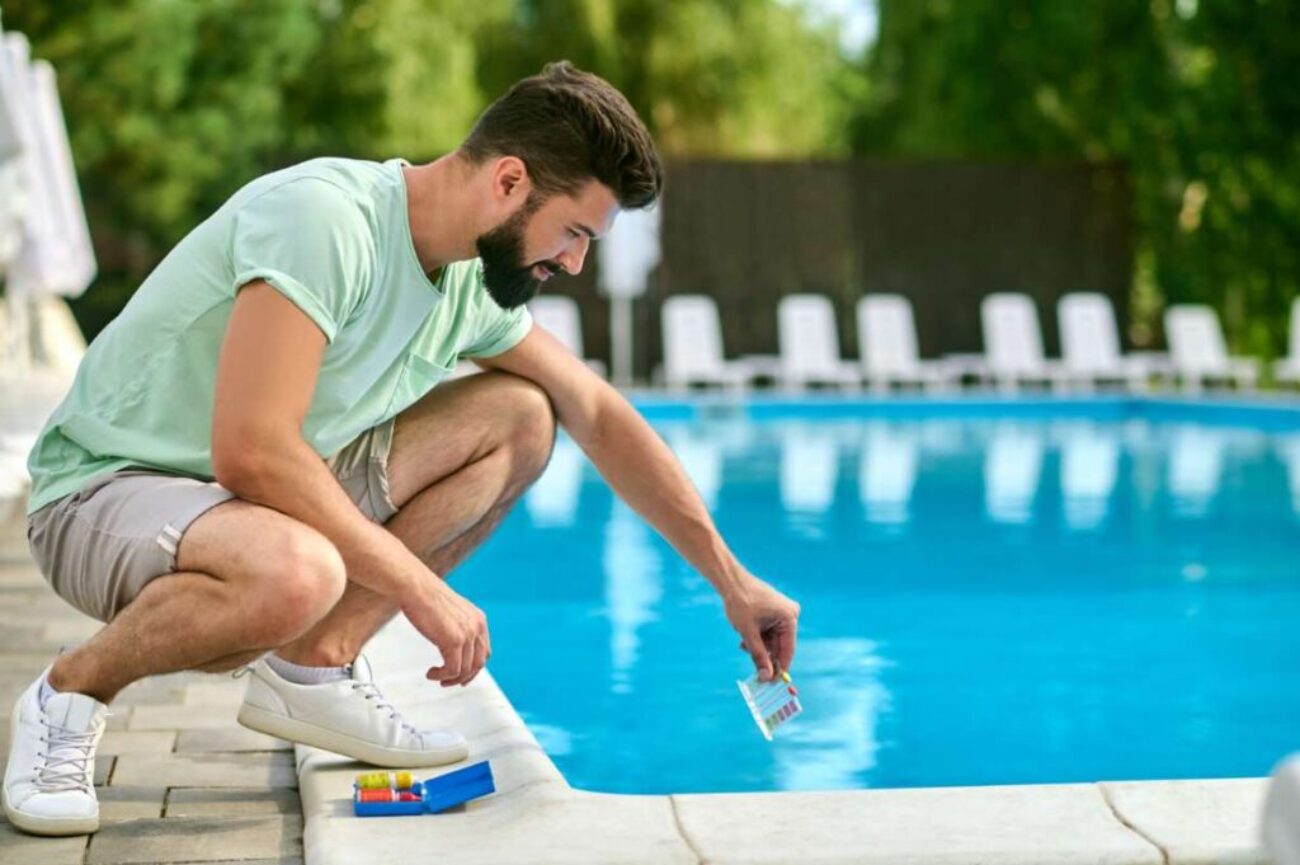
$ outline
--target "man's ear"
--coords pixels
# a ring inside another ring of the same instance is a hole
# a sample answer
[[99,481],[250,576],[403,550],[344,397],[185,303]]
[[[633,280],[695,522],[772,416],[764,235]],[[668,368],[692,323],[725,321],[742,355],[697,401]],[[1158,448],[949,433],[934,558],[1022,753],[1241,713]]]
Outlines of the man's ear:
[[526,164],[516,156],[503,156],[496,160],[493,172],[493,187],[494,193],[511,202],[527,200],[531,187],[531,183]]

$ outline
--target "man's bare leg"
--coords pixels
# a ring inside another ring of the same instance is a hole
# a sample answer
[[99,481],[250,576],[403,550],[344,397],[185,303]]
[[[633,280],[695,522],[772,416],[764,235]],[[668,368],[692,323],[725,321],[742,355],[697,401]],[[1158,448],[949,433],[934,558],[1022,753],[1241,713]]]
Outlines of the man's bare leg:
[[[317,531],[277,511],[236,499],[200,515],[184,534],[177,555],[178,572],[152,580],[114,620],[83,645],[56,658],[48,680],[55,689],[86,694],[106,703],[128,684],[146,676],[188,669],[231,670],[312,630],[316,641],[338,647],[335,627],[351,642],[366,639],[397,611],[392,601],[353,585],[346,606],[334,611],[347,586],[343,562],[332,544]],[[449,549],[446,561],[458,560],[479,541],[545,463],[540,441],[548,454],[554,426],[544,394],[514,376],[485,374],[449,383],[436,399],[432,393],[398,422],[390,465],[390,491],[397,506],[413,505],[405,516],[400,511],[388,524],[416,553],[432,555],[465,535],[460,554]],[[494,521],[472,532],[495,507],[499,512]],[[312,628],[328,616],[331,625],[318,631]],[[450,483],[436,491],[432,488],[443,478]]]
[[[548,400],[538,388],[516,377],[498,373],[486,373],[443,385],[398,417],[389,462],[390,494],[399,511],[384,526],[422,559],[435,574],[444,577],[490,534],[520,495],[543,471],[553,446],[555,422]],[[352,662],[366,642],[399,610],[396,601],[350,581],[342,598],[329,614],[300,638],[275,652],[281,659],[307,666],[338,666]]]
[[216,506],[195,520],[183,537],[177,555],[178,572],[151,580],[133,601],[88,642],[56,658],[48,679],[54,689],[87,694],[107,704],[125,685],[149,675],[195,668],[230,669],[243,659],[291,641],[320,619],[337,601],[346,585],[343,562],[334,546],[313,529],[277,511],[237,499]]

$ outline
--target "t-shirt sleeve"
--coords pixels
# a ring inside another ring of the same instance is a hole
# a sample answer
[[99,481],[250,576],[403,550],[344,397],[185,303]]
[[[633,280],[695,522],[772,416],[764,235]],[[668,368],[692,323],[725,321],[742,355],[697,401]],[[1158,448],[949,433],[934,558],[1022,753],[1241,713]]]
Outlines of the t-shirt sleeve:
[[472,342],[460,349],[460,356],[484,358],[498,355],[512,348],[522,341],[532,327],[533,320],[526,306],[520,306],[512,310],[503,309],[491,297],[481,283],[480,275],[476,293],[478,300],[476,315],[475,337]]
[[372,237],[362,211],[344,191],[325,180],[302,178],[288,181],[242,204],[235,214],[232,242],[235,291],[252,280],[265,280],[306,314],[332,343],[340,328],[367,295],[374,256]]

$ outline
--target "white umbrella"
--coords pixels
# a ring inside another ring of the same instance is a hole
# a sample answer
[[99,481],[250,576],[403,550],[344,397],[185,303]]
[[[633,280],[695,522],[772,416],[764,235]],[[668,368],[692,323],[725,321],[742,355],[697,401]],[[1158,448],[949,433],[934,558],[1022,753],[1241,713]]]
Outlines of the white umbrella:
[[76,297],[86,289],[95,275],[96,267],[52,67],[45,61],[30,62],[30,45],[20,33],[4,34],[1,54],[7,67],[3,74],[17,121],[16,127],[22,150],[19,161],[29,197],[24,217],[22,244],[8,274],[7,288],[10,295],[33,297],[52,294]]
[[[17,253],[22,236],[21,221],[25,197],[19,158],[22,153],[22,146],[18,131],[18,115],[12,90],[16,86],[8,71],[7,53],[0,50],[0,132],[0,276],[5,273],[8,265]],[[0,40],[4,32],[0,29]]]
[[625,211],[618,216],[609,232],[597,247],[600,290],[611,299],[611,330],[612,378],[615,384],[626,387],[632,383],[632,334],[631,301],[645,292],[649,275],[660,260],[660,208],[657,204],[654,208]]

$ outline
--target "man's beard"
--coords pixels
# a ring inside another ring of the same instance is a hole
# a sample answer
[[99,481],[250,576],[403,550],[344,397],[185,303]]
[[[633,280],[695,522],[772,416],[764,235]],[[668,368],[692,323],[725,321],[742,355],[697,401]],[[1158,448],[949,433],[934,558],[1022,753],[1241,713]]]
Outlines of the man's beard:
[[484,283],[489,294],[498,305],[505,309],[514,309],[532,299],[539,291],[543,281],[532,275],[533,267],[539,263],[553,271],[560,269],[551,262],[538,262],[531,265],[524,262],[524,232],[529,219],[541,203],[530,197],[523,207],[500,225],[477,238],[476,247],[483,266]]

